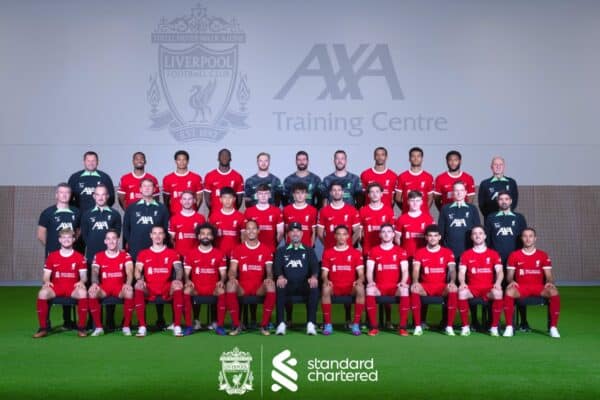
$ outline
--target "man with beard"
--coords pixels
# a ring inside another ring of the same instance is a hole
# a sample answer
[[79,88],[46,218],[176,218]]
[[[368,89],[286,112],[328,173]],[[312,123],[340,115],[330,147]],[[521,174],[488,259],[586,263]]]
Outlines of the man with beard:
[[321,186],[321,178],[308,170],[309,157],[307,151],[298,151],[296,154],[296,162],[297,170],[289,176],[285,178],[283,186],[284,186],[284,191],[282,200],[284,206],[294,203],[293,189],[296,185],[301,183],[306,186],[306,202],[313,207],[319,208],[321,196],[320,190]]
[[372,183],[378,183],[382,189],[382,202],[387,206],[393,207],[394,191],[396,183],[396,173],[387,167],[386,164],[388,153],[386,147],[377,147],[374,151],[374,157],[375,165],[372,167],[367,169],[361,173],[360,178],[364,195],[364,204],[368,204],[368,194],[367,187]]
[[231,187],[236,195],[236,200],[234,206],[237,210],[241,205],[244,192],[244,181],[242,175],[238,172],[231,168],[230,164],[232,160],[230,149],[221,149],[218,154],[218,168],[207,173],[204,183],[204,190],[205,204],[211,212],[213,208],[220,208],[220,192],[223,187]]
[[516,209],[518,201],[518,189],[516,181],[512,178],[504,176],[505,162],[501,156],[496,156],[492,158],[491,167],[494,176],[482,181],[479,187],[478,198],[479,209],[483,215],[485,221],[491,215],[499,210],[497,198],[501,192],[507,192],[510,196],[512,200],[511,210]]
[[145,171],[146,157],[143,152],[137,152],[133,154],[132,164],[134,168],[132,172],[122,176],[119,183],[118,196],[118,200],[120,205],[123,210],[126,210],[128,206],[138,201],[143,197],[140,191],[141,183],[145,178],[151,180],[154,186],[152,195],[156,201],[160,194],[158,180],[153,175],[148,173]]
[[461,163],[462,157],[461,153],[453,149],[446,154],[446,160],[448,171],[442,173],[435,178],[434,188],[435,203],[439,211],[445,205],[450,204],[455,200],[453,197],[453,185],[458,181],[462,181],[464,184],[467,191],[466,203],[471,203],[475,194],[474,180],[471,175],[461,170]]
[[[321,192],[324,194],[328,192],[332,183],[337,182],[342,185],[344,203],[348,204],[357,208],[361,207],[363,201],[362,194],[362,187],[361,182],[358,176],[347,171],[347,153],[343,150],[337,150],[334,154],[334,160],[335,171],[324,178],[321,184]],[[323,197],[323,206],[325,206],[332,201],[331,195]]]

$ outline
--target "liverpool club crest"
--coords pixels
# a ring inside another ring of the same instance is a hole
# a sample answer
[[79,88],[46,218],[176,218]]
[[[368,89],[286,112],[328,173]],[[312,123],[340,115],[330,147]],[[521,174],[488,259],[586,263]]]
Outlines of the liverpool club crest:
[[[239,71],[239,45],[246,42],[246,37],[235,19],[226,20],[222,18],[207,15],[207,9],[199,5],[192,9],[190,15],[170,19],[163,17],[151,37],[153,43],[158,45],[158,72],[150,76],[147,100],[150,106],[151,130],[161,130],[167,128],[176,140],[183,142],[200,140],[219,141],[231,130],[249,128],[246,123],[247,113],[247,106],[250,96],[246,75]],[[160,111],[164,106],[168,109]]]

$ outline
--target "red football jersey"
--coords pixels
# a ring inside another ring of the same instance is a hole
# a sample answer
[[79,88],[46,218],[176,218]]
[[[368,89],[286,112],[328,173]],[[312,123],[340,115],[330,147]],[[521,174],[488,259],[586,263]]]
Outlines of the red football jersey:
[[[283,208],[283,219],[286,232],[288,227],[292,222],[297,222],[301,224],[303,233],[302,240],[302,245],[309,247],[313,247],[312,238],[313,230],[317,223],[317,210],[314,206],[306,204],[303,208],[298,208],[295,204],[291,204]],[[286,242],[289,243],[289,239],[286,235]]]
[[397,285],[401,280],[401,265],[402,261],[407,261],[407,255],[405,250],[398,246],[394,246],[388,250],[384,249],[380,245],[371,249],[368,256],[368,260],[374,261],[374,280],[377,286],[388,287]]
[[325,249],[333,247],[335,243],[334,231],[337,226],[342,225],[348,226],[349,230],[348,245],[352,247],[352,228],[355,226],[360,224],[360,217],[358,212],[355,207],[344,203],[342,207],[336,208],[331,204],[321,209],[318,218],[317,226],[324,228],[324,247]]
[[231,259],[237,261],[238,265],[238,279],[242,287],[245,287],[248,282],[251,286],[253,282],[262,282],[266,276],[266,263],[273,263],[272,248],[260,242],[256,247],[250,247],[246,242],[236,246],[232,252]]
[[552,269],[552,262],[547,253],[541,250],[537,249],[531,254],[527,254],[522,248],[511,253],[508,259],[507,265],[507,269],[515,270],[514,280],[520,285],[545,285],[545,280],[544,269]]
[[204,182],[204,190],[210,194],[211,209],[215,209],[220,208],[220,190],[225,187],[230,187],[238,194],[244,194],[244,180],[241,174],[232,168],[226,173],[221,172],[219,169],[214,169],[206,174]]
[[244,224],[249,220],[253,220],[257,222],[259,230],[259,235],[258,237],[260,242],[275,249],[277,246],[277,226],[283,223],[283,218],[281,210],[277,207],[270,205],[265,209],[261,209],[256,205],[245,210],[245,219]]
[[429,208],[427,199],[429,194],[433,193],[434,189],[434,180],[432,175],[426,171],[422,170],[416,174],[409,170],[407,170],[398,175],[396,185],[395,191],[401,192],[402,198],[402,213],[406,213],[409,209],[408,198],[408,193],[411,191],[418,191],[422,193],[423,197],[422,211],[428,213],[429,213]]
[[459,175],[460,176],[454,177],[447,172],[442,173],[436,177],[434,187],[434,193],[441,196],[442,205],[450,204],[454,201],[453,196],[453,186],[455,182],[462,181],[466,185],[467,196],[475,195],[475,186],[473,177],[462,170]]
[[174,238],[174,249],[182,256],[192,249],[198,246],[199,243],[196,236],[195,231],[196,226],[200,225],[206,222],[205,218],[202,214],[196,213],[188,216],[184,215],[180,211],[170,217],[168,231]]
[[216,208],[211,214],[208,221],[217,228],[217,236],[215,242],[217,248],[220,249],[228,258],[234,247],[241,243],[241,232],[244,221],[244,215],[235,209],[228,213],[223,212],[222,208]]
[[100,281],[103,285],[109,285],[114,287],[118,287],[125,283],[127,278],[126,271],[126,263],[132,262],[131,256],[125,250],[120,250],[116,256],[112,257],[109,256],[106,251],[101,251],[95,254],[92,264],[99,267]]
[[73,250],[69,256],[62,256],[59,249],[48,254],[45,263],[44,270],[51,272],[51,282],[57,285],[70,288],[80,280],[80,271],[87,271],[87,265],[84,256],[76,251]]
[[366,205],[362,207],[359,212],[361,226],[363,235],[362,244],[363,255],[367,255],[370,249],[380,244],[380,240],[379,233],[381,225],[385,223],[394,223],[394,212],[392,208],[385,203],[378,209],[374,209],[371,204]]
[[332,282],[334,286],[351,286],[357,278],[357,270],[363,268],[363,260],[360,251],[352,247],[349,246],[344,249],[339,249],[335,247],[324,250],[322,260],[322,269],[328,271],[328,279]]
[[434,223],[434,221],[430,214],[422,211],[418,217],[411,217],[408,213],[402,214],[397,220],[395,226],[395,231],[401,235],[401,245],[407,252],[409,258],[413,257],[417,249],[425,246],[426,244],[424,237],[424,232],[426,227]]
[[135,176],[132,172],[122,176],[119,183],[119,188],[117,192],[125,195],[125,208],[127,208],[130,204],[134,203],[142,198],[140,191],[140,185],[142,180],[147,178],[152,180],[154,184],[154,195],[158,195],[160,192],[158,181],[154,176],[146,172],[140,177]]
[[425,247],[418,249],[415,254],[413,262],[417,262],[420,263],[420,282],[430,284],[437,284],[446,283],[447,280],[448,264],[455,263],[455,258],[453,252],[445,247],[441,246],[437,251],[432,251]]
[[214,289],[217,283],[220,279],[220,271],[226,270],[226,259],[222,251],[214,247],[207,251],[206,252],[197,247],[189,252],[184,259],[185,270],[190,270],[190,277],[197,289],[200,287]]
[[366,191],[369,184],[375,182],[379,183],[383,187],[382,202],[387,205],[393,206],[393,197],[396,180],[396,176],[395,172],[387,168],[381,172],[376,171],[374,168],[369,168],[361,173],[360,178],[362,185],[363,191],[365,191],[365,197],[368,198]]
[[460,258],[460,267],[458,268],[466,267],[466,276],[467,284],[469,285],[481,287],[491,286],[494,284],[495,268],[497,265],[502,266],[502,262],[500,256],[495,250],[487,248],[482,252],[477,252],[472,248],[465,251]]
[[[180,197],[184,191],[191,191],[197,194],[203,192],[203,185],[201,176],[191,171],[189,171],[182,175],[173,172],[167,175],[163,179],[163,193],[170,196],[169,209],[171,215],[178,213],[182,208],[180,201]],[[198,205],[196,203],[196,209],[198,209]]]
[[142,250],[138,255],[136,260],[136,264],[142,264],[142,270],[144,275],[144,279],[148,288],[151,293],[161,293],[163,290],[164,284],[172,280],[174,263],[180,261],[180,256],[176,251],[165,246],[161,251],[156,251],[150,248]]

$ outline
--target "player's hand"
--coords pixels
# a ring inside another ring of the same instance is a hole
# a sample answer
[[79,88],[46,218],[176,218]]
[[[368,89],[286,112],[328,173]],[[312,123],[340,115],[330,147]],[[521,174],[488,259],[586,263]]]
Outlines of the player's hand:
[[308,279],[309,288],[317,288],[318,286],[318,279],[316,277],[312,276]]
[[[329,280],[325,281],[323,281],[323,287],[333,287],[333,283]],[[356,284],[356,282],[353,283]]]
[[409,288],[409,285],[407,283],[401,282],[399,283],[398,283],[397,287],[400,288]]
[[502,289],[501,285],[497,284],[495,284],[494,283],[493,288],[497,290],[502,291]]
[[83,282],[79,281],[76,283],[75,283],[74,287],[77,289],[84,289],[85,291],[85,284]]
[[144,280],[142,279],[141,279],[137,281],[135,287],[138,290],[144,290],[146,289],[146,285]]
[[556,289],[556,286],[552,283],[549,282],[544,285],[544,288],[549,290]]
[[263,283],[266,287],[267,286],[274,284],[274,281],[270,278],[265,278],[267,279],[264,279]]
[[228,284],[229,283],[234,286],[238,286],[239,285],[238,282],[237,278],[231,278],[228,280]]
[[216,288],[219,289],[225,289],[225,285],[224,282],[220,281],[218,281],[216,285]]
[[416,282],[411,285],[410,290],[413,292],[417,292],[421,291],[422,287],[420,283]]
[[52,289],[54,286],[52,282],[44,282],[42,286],[43,288]]
[[468,285],[464,284],[460,284],[459,288],[457,289],[462,290],[466,290],[468,289]]
[[88,291],[91,297],[96,297],[100,289],[98,285],[99,284],[93,283],[90,287]]
[[448,283],[447,287],[448,289],[454,291],[459,289],[457,287],[453,282],[449,282],[451,283]]
[[282,288],[284,288],[285,287],[287,283],[287,279],[285,277],[281,276],[277,279],[276,285],[277,283],[277,287]]
[[512,288],[518,288],[519,286],[517,282],[515,281],[511,282],[507,287],[507,289]]
[[184,286],[186,290],[187,289],[190,290],[194,289],[194,285],[192,281],[190,280],[191,281],[187,281]]

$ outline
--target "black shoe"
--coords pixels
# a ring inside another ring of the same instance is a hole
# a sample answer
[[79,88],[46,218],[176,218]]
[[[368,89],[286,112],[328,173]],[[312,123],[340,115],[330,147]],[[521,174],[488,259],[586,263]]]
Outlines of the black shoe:
[[482,330],[482,326],[480,322],[477,320],[473,320],[471,323],[471,329],[478,332]]
[[531,329],[527,321],[523,321],[519,326],[519,331],[522,332],[531,332]]

